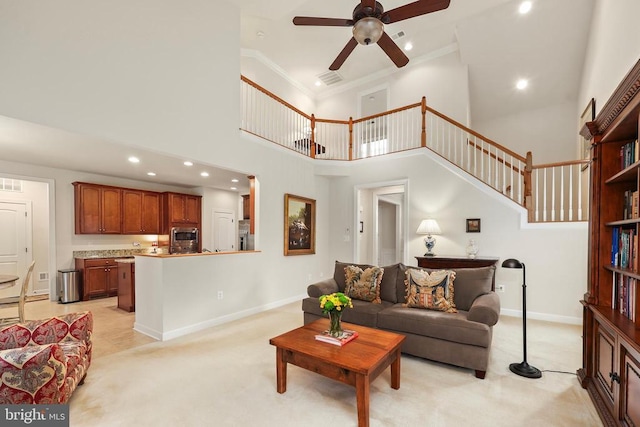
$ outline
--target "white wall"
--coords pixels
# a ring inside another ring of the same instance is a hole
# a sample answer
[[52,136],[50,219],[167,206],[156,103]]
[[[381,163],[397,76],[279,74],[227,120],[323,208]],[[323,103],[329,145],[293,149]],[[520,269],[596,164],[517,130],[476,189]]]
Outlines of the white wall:
[[452,118],[462,123],[467,123],[469,99],[468,74],[467,66],[460,63],[457,51],[447,55],[427,61],[408,65],[392,76],[384,77],[344,90],[339,87],[326,91],[331,95],[318,97],[316,117],[340,120],[348,120],[350,116],[356,119],[358,110],[359,94],[374,87],[388,85],[390,95],[389,104],[391,109],[400,107],[421,101],[422,96],[426,97],[427,105]]
[[[435,252],[439,254],[465,256],[465,248],[470,238],[476,239],[480,256],[498,256],[501,262],[508,258],[516,258],[527,264],[528,308],[530,316],[551,320],[581,323],[582,310],[579,302],[586,290],[587,224],[522,225],[524,210],[490,189],[480,190],[475,179],[461,172],[451,173],[449,164],[426,150],[421,150],[420,154],[387,156],[383,159],[368,159],[354,162],[342,176],[332,179],[330,190],[332,206],[329,233],[330,251],[336,259],[347,262],[352,260],[352,243],[344,240],[345,230],[352,227],[355,213],[353,186],[404,179],[409,179],[409,234],[409,265],[416,265],[415,256],[421,256],[425,251],[423,237],[414,233],[423,218],[432,217],[438,220],[443,234],[437,237]],[[497,283],[506,285],[506,292],[500,294],[503,311],[517,314],[521,309],[521,276],[514,275],[513,271],[499,268],[497,272]],[[481,233],[466,234],[466,218],[481,218]]]
[[145,0],[105,2],[70,0],[43,3],[36,0],[14,1],[2,0],[0,19],[0,77],[0,114],[129,145],[151,147],[156,151],[177,153],[193,158],[210,157],[217,150],[218,158],[224,155],[218,148],[218,141],[226,143],[237,139],[239,111],[239,9],[221,0],[191,0],[187,3],[175,0]]
[[562,104],[503,117],[495,120],[480,122],[474,122],[472,128],[479,133],[521,155],[525,156],[528,151],[532,152],[534,165],[564,161],[575,160],[578,141],[578,115],[576,115],[576,106],[574,102]]
[[617,86],[627,73],[640,58],[640,28],[637,24],[637,18],[640,14],[640,3],[636,0],[596,0],[587,54],[577,108],[577,117],[581,114],[588,102],[593,97],[596,101],[596,112],[600,111]]
[[259,53],[254,51],[247,51],[241,58],[241,74],[295,107],[309,115],[315,112],[315,103],[311,93],[294,86],[295,82],[286,78],[284,75],[275,71],[277,66],[271,63]]

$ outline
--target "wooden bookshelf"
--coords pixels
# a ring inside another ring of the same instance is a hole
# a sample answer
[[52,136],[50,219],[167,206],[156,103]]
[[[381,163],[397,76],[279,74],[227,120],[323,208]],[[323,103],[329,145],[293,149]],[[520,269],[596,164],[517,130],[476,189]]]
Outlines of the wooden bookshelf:
[[[639,60],[611,96],[594,121],[586,124],[580,133],[592,141],[591,193],[590,204],[588,285],[583,302],[583,364],[577,375],[581,384],[588,392],[605,426],[640,426],[640,297],[640,274],[630,258],[628,266],[621,263],[619,257],[613,256],[617,251],[628,250],[627,256],[638,255],[637,237],[640,230],[640,218],[629,218],[629,209],[634,205],[627,202],[631,193],[640,189],[640,162],[632,156],[627,158],[629,144],[635,144],[639,133],[640,97],[640,62]],[[629,245],[623,244],[627,239],[631,235]]]

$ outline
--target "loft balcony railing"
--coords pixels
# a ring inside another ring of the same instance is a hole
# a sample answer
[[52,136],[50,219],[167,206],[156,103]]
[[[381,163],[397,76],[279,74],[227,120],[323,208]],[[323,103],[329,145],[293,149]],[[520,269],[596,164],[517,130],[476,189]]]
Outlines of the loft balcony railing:
[[531,151],[522,156],[470,129],[428,106],[424,97],[417,103],[378,114],[357,119],[333,120],[318,118],[300,110],[241,75],[241,130],[315,159],[351,161],[409,150],[427,148],[528,210],[529,222],[560,222],[588,220],[588,161],[581,160],[549,164],[533,165]]

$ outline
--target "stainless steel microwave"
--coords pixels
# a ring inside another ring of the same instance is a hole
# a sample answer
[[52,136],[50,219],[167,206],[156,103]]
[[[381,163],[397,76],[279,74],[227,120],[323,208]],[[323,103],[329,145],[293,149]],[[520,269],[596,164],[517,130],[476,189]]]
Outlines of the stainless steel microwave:
[[197,228],[185,227],[172,227],[170,234],[170,253],[172,254],[176,253],[180,254],[189,253],[197,253],[199,246],[199,231]]

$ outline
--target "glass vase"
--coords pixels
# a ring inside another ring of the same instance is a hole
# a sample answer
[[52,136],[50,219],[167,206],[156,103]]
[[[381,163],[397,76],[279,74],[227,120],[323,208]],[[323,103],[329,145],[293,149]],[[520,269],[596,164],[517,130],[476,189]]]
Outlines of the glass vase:
[[338,311],[334,310],[329,312],[330,327],[329,328],[329,335],[334,337],[338,337],[343,333],[341,322],[342,311]]

